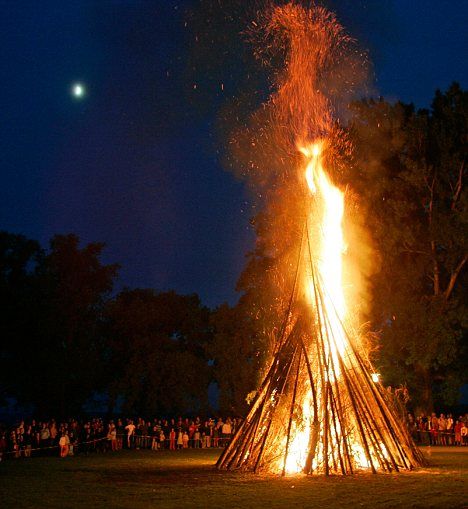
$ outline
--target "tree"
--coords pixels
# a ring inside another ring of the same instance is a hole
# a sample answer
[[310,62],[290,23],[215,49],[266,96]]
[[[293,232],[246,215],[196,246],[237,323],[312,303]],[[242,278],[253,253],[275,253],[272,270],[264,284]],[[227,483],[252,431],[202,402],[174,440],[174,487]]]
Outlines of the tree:
[[52,238],[49,251],[41,256],[30,277],[31,283],[27,293],[27,305],[23,306],[24,324],[12,355],[16,366],[22,367],[12,375],[15,383],[16,395],[20,401],[35,404],[37,412],[41,414],[64,416],[80,411],[83,403],[99,385],[102,368],[102,341],[101,326],[103,305],[112,288],[118,269],[117,265],[103,265],[100,260],[103,244],[93,242],[80,249],[78,236],[72,235],[58,235]]
[[412,106],[399,103],[392,105],[384,101],[364,101],[354,105],[354,117],[351,128],[355,149],[355,171],[350,174],[350,184],[357,193],[366,215],[366,222],[380,260],[380,269],[372,276],[373,300],[370,316],[374,326],[382,331],[382,345],[380,361],[387,380],[393,384],[405,382],[410,387],[414,403],[427,411],[432,410],[435,395],[437,403],[455,403],[458,389],[463,381],[463,358],[466,354],[466,300],[463,293],[468,255],[466,233],[467,221],[467,195],[464,181],[466,173],[468,93],[454,83],[445,94],[437,92],[430,111],[425,110],[415,111]]
[[31,317],[30,313],[33,302],[31,298],[31,292],[34,279],[33,275],[37,264],[43,258],[43,252],[38,243],[23,236],[1,231],[0,236],[0,306],[2,319],[0,321],[0,335],[2,339],[2,346],[0,352],[0,360],[2,367],[0,371],[0,401],[6,397],[14,395],[17,389],[16,384],[19,372],[23,372],[22,358],[18,355],[18,351],[21,347],[27,334],[27,328]]
[[256,389],[260,370],[263,366],[260,361],[262,358],[257,339],[258,335],[250,316],[242,301],[233,307],[223,304],[214,311],[212,316],[213,338],[209,351],[210,356],[213,360],[213,375],[219,389],[219,409],[222,414],[244,415],[248,408],[247,395]]
[[197,295],[182,296],[172,292],[155,293],[152,289],[123,290],[108,304],[106,313],[110,377],[109,392],[112,401],[123,395],[125,412],[143,415],[173,415],[181,412],[206,410],[208,403],[208,386],[210,382],[210,371],[206,354],[206,348],[211,338],[209,322],[209,310],[202,305]]

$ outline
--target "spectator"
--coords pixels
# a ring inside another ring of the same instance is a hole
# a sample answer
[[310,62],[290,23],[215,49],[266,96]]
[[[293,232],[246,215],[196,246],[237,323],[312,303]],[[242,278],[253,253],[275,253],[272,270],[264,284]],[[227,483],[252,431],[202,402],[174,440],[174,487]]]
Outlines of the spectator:
[[10,438],[9,442],[8,451],[14,458],[19,458],[20,456],[20,451],[19,446],[17,440],[16,431],[12,430],[10,434]]
[[219,430],[218,426],[214,426],[213,429],[213,447],[217,448],[219,445]]
[[197,428],[194,421],[191,421],[189,426],[188,429],[189,440],[192,448],[193,446],[194,448],[194,435]]
[[[121,437],[125,436],[125,446],[131,448],[137,447],[155,450],[168,448],[172,450],[190,447],[197,448],[205,448],[225,446],[239,427],[242,420],[235,418],[201,419],[197,417],[193,420],[180,416],[175,422],[180,423],[180,428],[169,427],[170,420],[150,420],[139,418],[137,427],[132,419],[128,419],[125,427],[120,419],[114,424],[113,420],[105,421],[101,418],[94,418],[89,421],[83,422],[72,419],[63,422],[53,420],[40,422],[33,420],[29,424],[22,421],[9,429],[0,427],[0,456],[4,458],[28,458],[32,455],[41,455],[41,450],[37,451],[38,445],[45,449],[42,454],[49,455],[72,456],[75,452],[87,454],[94,452],[116,451],[121,448],[118,429]],[[433,445],[460,446],[468,446],[468,415],[461,416],[454,422],[452,414],[433,414],[429,418],[421,414],[416,420],[412,414],[405,414],[408,429],[416,442]],[[57,433],[55,443],[51,437],[51,433]],[[68,437],[68,444],[63,443],[62,437]],[[140,432],[136,441],[136,429]],[[68,445],[67,453],[64,445]]]
[[170,450],[175,450],[176,448],[176,434],[174,428],[171,428],[170,435],[169,433],[170,446]]
[[33,442],[33,434],[32,427],[31,425],[27,427],[26,431],[23,436],[23,446],[24,456],[26,457],[30,457],[31,455],[32,446]]
[[127,430],[127,448],[130,449],[132,445],[132,442],[134,437],[135,429],[135,425],[133,424],[133,420],[129,420],[128,424],[125,426],[125,430]]
[[462,420],[456,420],[454,427],[454,444],[457,445],[461,445],[461,430],[463,425],[461,421]]
[[58,432],[55,421],[53,418],[52,420],[49,427],[50,440],[50,444],[51,446],[56,445],[57,438]]
[[231,437],[232,428],[231,426],[231,422],[229,418],[227,418],[226,422],[224,422],[222,426],[222,430],[223,446],[227,445],[227,444]]
[[452,414],[448,414],[447,416],[446,423],[447,441],[447,445],[452,445],[454,440],[454,423]]
[[125,435],[125,428],[121,419],[119,418],[117,421],[116,429],[117,431],[117,440],[118,450],[122,449],[123,445],[123,439]]
[[211,418],[210,420],[205,422],[205,443],[207,448],[211,448],[211,441],[213,429],[213,422]]
[[194,434],[194,447],[196,448],[200,448],[200,432],[197,428]]
[[183,435],[182,428],[179,428],[179,430],[177,436],[177,448],[180,449],[183,447]]
[[461,437],[461,445],[465,446],[468,445],[468,430],[467,423],[463,421],[462,426],[460,431]]
[[441,445],[447,445],[446,428],[447,430],[447,422],[444,414],[440,414],[438,421],[438,439],[439,437],[438,443]]
[[43,423],[39,434],[40,436],[40,447],[43,448],[48,447],[49,445],[50,433],[46,423]]
[[63,458],[67,456],[69,451],[69,445],[70,443],[67,431],[64,431],[64,432],[60,438],[59,442],[60,450],[60,457]]
[[112,422],[109,426],[109,430],[107,436],[107,437],[110,442],[111,446],[111,450],[114,452],[118,450],[117,439],[117,431],[115,426]]
[[8,446],[6,438],[5,433],[0,433],[0,462],[2,461],[6,452],[7,452]]
[[165,440],[166,438],[163,430],[161,429],[160,433],[159,434],[159,447],[161,450],[165,449]]
[[150,428],[151,430],[151,450],[158,450],[159,448],[159,432],[157,424],[155,420],[155,424]]
[[75,452],[75,449],[77,445],[78,439],[76,429],[71,428],[69,435],[69,443],[70,441],[69,447],[69,451],[68,456],[73,456]]
[[438,441],[438,435],[439,421],[435,413],[432,413],[432,414],[430,422],[430,429],[431,435],[430,433],[431,444],[429,445],[437,445]]

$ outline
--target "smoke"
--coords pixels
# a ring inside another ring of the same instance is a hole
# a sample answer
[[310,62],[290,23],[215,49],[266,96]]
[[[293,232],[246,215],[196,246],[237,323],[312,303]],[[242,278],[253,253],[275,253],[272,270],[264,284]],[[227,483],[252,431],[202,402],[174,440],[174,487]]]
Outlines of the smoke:
[[[291,267],[295,267],[296,249],[304,215],[304,159],[297,146],[326,138],[325,165],[335,184],[342,188],[352,180],[352,148],[344,128],[350,117],[348,106],[350,102],[368,93],[372,67],[367,53],[344,28],[336,15],[322,6],[332,2],[267,1],[243,2],[239,0],[202,0],[200,11],[192,13],[191,22],[196,43],[191,59],[194,80],[198,85],[193,92],[194,105],[199,107],[201,112],[211,111],[217,115],[218,142],[224,167],[245,182],[250,192],[258,248],[266,255],[275,259],[278,265],[268,275],[281,283],[284,295],[291,284]],[[376,256],[370,246],[362,218],[362,208],[351,191],[347,195],[346,227],[348,246],[346,274],[354,284],[347,290],[354,302],[369,300],[366,282],[375,265]],[[363,2],[343,2],[344,18],[348,18],[354,6],[354,18],[361,21],[352,25],[356,32],[367,19],[379,19],[378,10],[369,7]]]

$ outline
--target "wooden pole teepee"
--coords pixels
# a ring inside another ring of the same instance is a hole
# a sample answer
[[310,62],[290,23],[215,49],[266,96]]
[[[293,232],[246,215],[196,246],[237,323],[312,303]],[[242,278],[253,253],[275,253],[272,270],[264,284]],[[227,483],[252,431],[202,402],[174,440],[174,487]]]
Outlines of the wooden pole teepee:
[[[295,274],[291,287],[284,299],[288,304],[273,358],[248,415],[217,462],[218,469],[242,469],[256,472],[267,471],[285,475],[291,473],[352,474],[357,471],[386,472],[410,469],[421,464],[423,460],[394,406],[392,397],[380,384],[372,381],[372,368],[357,335],[351,330],[349,318],[343,310],[343,295],[335,291],[341,280],[341,220],[335,212],[344,209],[344,196],[333,184],[322,167],[321,154],[323,148],[331,148],[331,153],[336,153],[343,137],[334,118],[332,104],[326,92],[332,90],[335,98],[337,88],[346,75],[349,38],[332,13],[311,3],[308,9],[296,1],[274,7],[266,13],[260,33],[265,34],[265,41],[258,53],[266,58],[275,48],[284,58],[284,70],[275,75],[274,90],[257,119],[264,120],[258,135],[249,132],[261,147],[271,139],[271,148],[283,156],[299,148],[309,160],[305,174],[297,182],[295,167],[283,167],[276,183],[286,185],[283,211],[288,210],[299,194],[304,198],[292,230],[303,231],[297,245],[287,246],[290,252],[297,252]],[[309,188],[305,193],[297,193],[306,180]]]
[[346,335],[346,349],[337,348],[336,328],[331,324],[338,316],[331,317],[325,303],[324,289],[314,259],[307,226],[301,244],[298,268],[306,261],[313,281],[314,313],[305,313],[301,304],[296,280],[292,292],[292,298],[283,329],[285,333],[280,337],[277,351],[249,413],[230,443],[223,452],[217,463],[219,469],[238,469],[286,474],[295,472],[331,474],[352,474],[360,470],[388,472],[414,468],[422,463],[423,459],[392,403],[391,397],[381,385],[372,381],[370,365],[361,355],[342,323],[341,330]]

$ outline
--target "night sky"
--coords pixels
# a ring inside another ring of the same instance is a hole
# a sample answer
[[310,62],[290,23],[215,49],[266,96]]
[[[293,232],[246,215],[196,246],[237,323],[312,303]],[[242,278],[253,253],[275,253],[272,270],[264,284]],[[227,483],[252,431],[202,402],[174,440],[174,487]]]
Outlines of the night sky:
[[[119,285],[172,289],[182,293],[197,292],[208,306],[236,301],[235,284],[254,239],[248,224],[252,211],[242,185],[221,168],[215,148],[214,108],[208,108],[205,115],[193,112],[186,96],[193,85],[187,77],[186,64],[191,34],[184,22],[184,11],[197,2],[168,0],[24,1],[1,1],[0,33],[1,69],[0,92],[1,116],[0,229],[23,234],[46,245],[52,234],[75,232],[84,242],[99,241],[106,242],[105,261],[122,264]],[[370,52],[375,69],[375,90],[388,99],[415,103],[419,107],[428,107],[436,88],[446,89],[454,79],[467,87],[466,29],[468,25],[466,0],[336,1],[339,18]],[[72,83],[79,81],[88,88],[81,100],[71,94]]]

